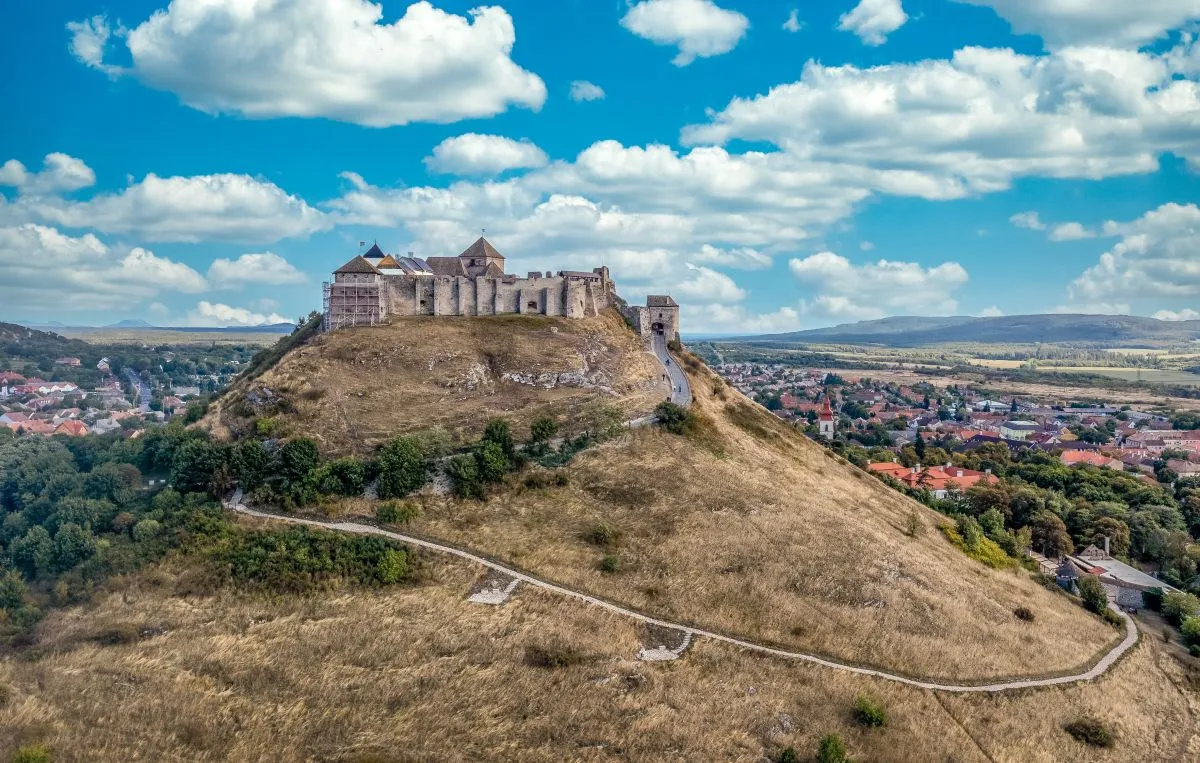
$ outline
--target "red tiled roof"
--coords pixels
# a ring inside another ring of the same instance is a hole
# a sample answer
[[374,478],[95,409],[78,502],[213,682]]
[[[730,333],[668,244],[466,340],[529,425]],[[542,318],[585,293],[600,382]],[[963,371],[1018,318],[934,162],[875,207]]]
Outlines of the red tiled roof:
[[81,422],[73,420],[69,420],[61,423],[54,430],[54,434],[64,434],[72,436],[80,436],[88,433],[88,429],[86,425]]

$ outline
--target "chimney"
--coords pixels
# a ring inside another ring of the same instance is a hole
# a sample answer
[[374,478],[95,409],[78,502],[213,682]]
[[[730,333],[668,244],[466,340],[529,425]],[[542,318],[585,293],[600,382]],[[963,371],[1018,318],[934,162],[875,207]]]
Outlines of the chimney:
[[956,471],[956,477],[960,478],[963,477],[963,470],[960,469]]
[[1104,551],[1106,556],[1109,556],[1110,552],[1110,538],[1106,535],[1104,538]]
[[919,474],[920,473],[922,469],[922,465],[918,462],[913,468],[912,472],[915,474]]
[[990,476],[992,474],[992,470],[991,468],[987,468],[986,470],[985,468],[985,474]]

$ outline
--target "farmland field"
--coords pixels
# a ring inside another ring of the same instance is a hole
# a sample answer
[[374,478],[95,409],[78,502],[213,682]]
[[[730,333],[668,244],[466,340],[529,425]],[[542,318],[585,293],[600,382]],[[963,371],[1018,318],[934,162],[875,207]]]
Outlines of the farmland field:
[[1164,383],[1200,386],[1200,375],[1180,370],[1144,368],[1125,368],[1097,367],[1046,367],[1040,370],[1059,373],[1091,373],[1098,374],[1127,381],[1141,381],[1153,383]]

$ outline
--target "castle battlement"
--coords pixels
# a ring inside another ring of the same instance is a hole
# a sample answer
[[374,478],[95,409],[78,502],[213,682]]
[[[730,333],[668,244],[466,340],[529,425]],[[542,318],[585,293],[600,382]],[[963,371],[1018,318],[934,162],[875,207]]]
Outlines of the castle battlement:
[[[621,305],[607,266],[587,271],[529,272],[525,278],[504,273],[505,258],[482,236],[456,257],[416,257],[385,254],[377,245],[334,271],[332,281],[324,283],[324,310],[326,331],[347,326],[379,324],[392,316],[438,315],[453,316],[482,316],[506,314],[529,314],[578,318],[595,316],[607,308]],[[626,308],[622,311],[642,334],[660,333],[672,338],[678,338],[678,308],[670,297],[650,297],[647,308]],[[651,305],[656,299],[663,304],[659,309]]]

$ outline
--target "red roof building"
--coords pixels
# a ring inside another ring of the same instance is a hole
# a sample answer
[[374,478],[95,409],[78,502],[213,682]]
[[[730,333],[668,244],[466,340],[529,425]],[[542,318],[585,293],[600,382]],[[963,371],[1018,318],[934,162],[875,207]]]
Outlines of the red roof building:
[[82,422],[75,420],[69,420],[61,422],[53,431],[54,434],[62,434],[70,436],[82,436],[88,434],[88,427]]

